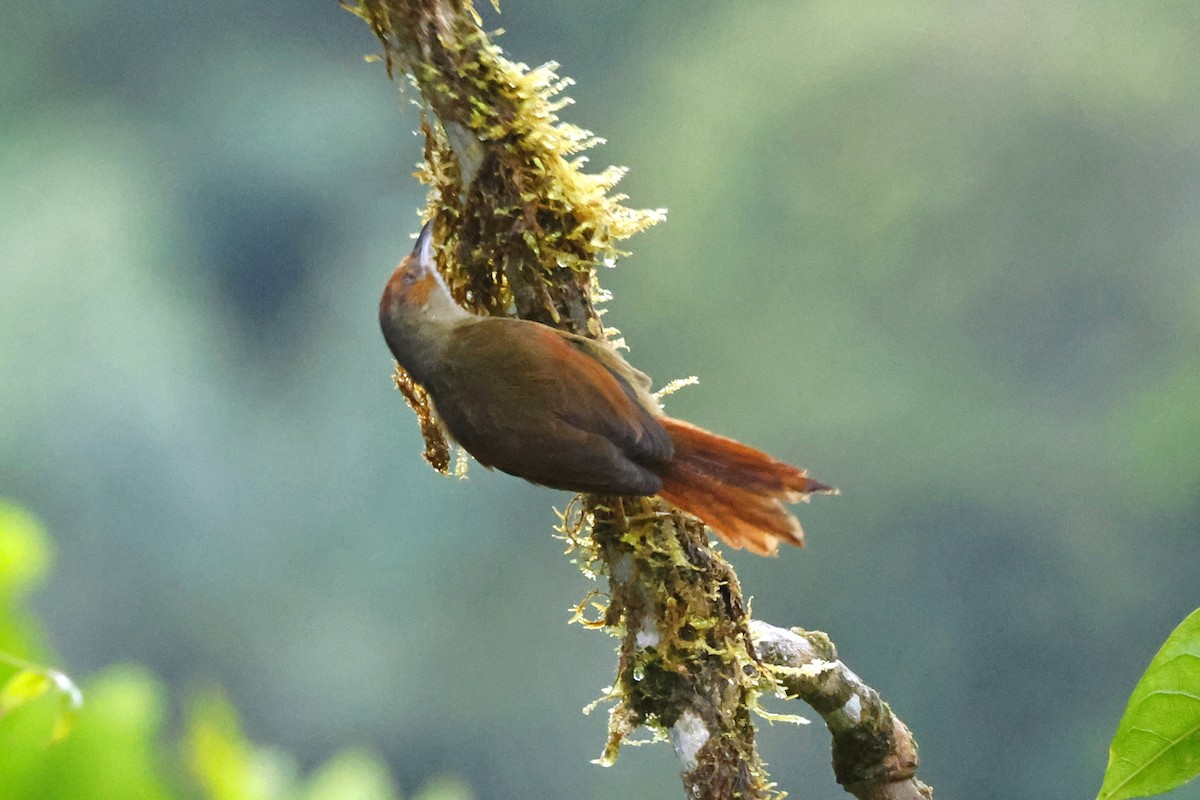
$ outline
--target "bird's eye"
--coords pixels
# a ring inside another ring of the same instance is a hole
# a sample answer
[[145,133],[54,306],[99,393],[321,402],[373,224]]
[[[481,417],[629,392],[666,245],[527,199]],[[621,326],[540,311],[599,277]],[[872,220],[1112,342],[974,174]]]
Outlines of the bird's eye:
[[406,271],[402,277],[402,283],[405,287],[409,287],[413,285],[416,279],[416,275],[411,271]]

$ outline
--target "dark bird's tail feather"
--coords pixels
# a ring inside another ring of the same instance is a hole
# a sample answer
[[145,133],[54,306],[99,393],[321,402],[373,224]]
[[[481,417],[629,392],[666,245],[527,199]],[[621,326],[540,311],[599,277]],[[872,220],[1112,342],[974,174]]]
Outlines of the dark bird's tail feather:
[[760,555],[775,554],[779,540],[803,547],[803,531],[797,519],[783,504],[806,501],[812,493],[837,493],[835,489],[808,478],[807,472],[741,443],[678,420],[660,417],[674,444],[674,456],[663,476],[663,488],[658,494],[672,504],[704,521],[720,538],[734,548],[746,548]]

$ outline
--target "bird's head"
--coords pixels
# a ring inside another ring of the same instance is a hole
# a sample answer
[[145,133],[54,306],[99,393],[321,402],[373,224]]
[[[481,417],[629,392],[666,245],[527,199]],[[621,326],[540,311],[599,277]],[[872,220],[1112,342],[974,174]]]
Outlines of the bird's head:
[[379,318],[384,337],[397,360],[416,377],[414,370],[422,371],[431,354],[438,352],[451,331],[459,325],[476,318],[456,304],[434,262],[432,244],[434,223],[431,219],[422,230],[411,253],[403,259],[393,273],[384,290],[380,301]]
[[422,229],[410,254],[405,257],[395,269],[385,288],[381,301],[380,313],[382,317],[409,312],[424,310],[439,289],[446,291],[434,263],[432,243],[434,221],[430,220]]

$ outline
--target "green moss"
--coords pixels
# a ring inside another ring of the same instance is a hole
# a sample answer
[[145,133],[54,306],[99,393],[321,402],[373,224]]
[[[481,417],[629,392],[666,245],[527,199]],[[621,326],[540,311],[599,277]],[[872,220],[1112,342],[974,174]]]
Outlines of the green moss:
[[[771,788],[754,746],[750,714],[762,692],[776,690],[774,678],[760,669],[746,635],[746,614],[736,576],[723,558],[710,547],[702,524],[657,500],[608,498],[583,506],[575,525],[577,538],[590,528],[598,552],[595,562],[605,566],[610,588],[607,616],[609,631],[620,640],[618,676],[610,695],[617,703],[610,716],[609,736],[602,762],[614,761],[623,740],[641,724],[665,737],[685,709],[697,714],[713,735],[700,750],[695,769],[714,771],[714,775],[693,776],[707,787],[724,786],[728,792],[711,796],[766,797]],[[739,765],[736,775],[716,775],[731,764]],[[698,690],[716,688],[719,696],[698,695]]]
[[[433,3],[363,0],[349,8],[368,22],[381,41],[389,71],[399,67],[413,75],[423,98],[437,115],[422,122],[428,146],[417,176],[430,187],[429,213],[439,215],[438,241],[443,242],[441,264],[457,300],[481,314],[512,314],[554,324],[568,323],[573,331],[600,337],[602,331],[588,324],[593,293],[592,270],[625,254],[616,243],[665,218],[663,210],[634,210],[623,205],[624,196],[609,193],[626,171],[618,166],[588,174],[577,155],[602,141],[587,131],[559,120],[556,112],[571,101],[557,96],[572,82],[557,75],[553,62],[533,69],[511,61],[462,13],[448,17],[432,12]],[[461,124],[481,149],[481,160],[469,182],[464,181],[454,144],[445,126]],[[418,37],[414,31],[437,30],[438,37]],[[451,10],[469,10],[469,4],[445,3]]]

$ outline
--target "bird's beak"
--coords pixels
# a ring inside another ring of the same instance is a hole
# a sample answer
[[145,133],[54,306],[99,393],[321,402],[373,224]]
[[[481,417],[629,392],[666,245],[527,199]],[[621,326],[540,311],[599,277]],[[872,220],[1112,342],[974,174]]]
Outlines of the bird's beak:
[[432,248],[433,229],[435,220],[431,219],[422,229],[416,241],[412,254],[415,264],[421,271],[432,270],[434,266]]

